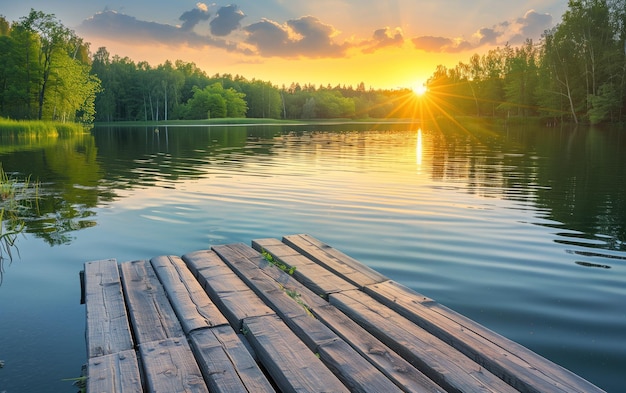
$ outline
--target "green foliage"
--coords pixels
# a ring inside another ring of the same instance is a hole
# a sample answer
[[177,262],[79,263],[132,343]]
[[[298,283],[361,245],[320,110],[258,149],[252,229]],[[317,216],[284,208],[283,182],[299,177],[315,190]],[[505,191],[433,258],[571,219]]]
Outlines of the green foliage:
[[[263,249],[262,248],[261,253],[265,259],[271,264],[290,275],[294,274],[296,270],[296,266],[289,266],[283,262],[276,258],[270,253]],[[281,284],[280,283],[280,288],[291,298],[298,304],[302,307],[309,316],[314,317],[314,316],[309,306],[301,299],[301,295],[294,289],[290,289]]]
[[16,119],[33,119],[88,123],[93,121],[95,113],[94,104],[96,93],[100,91],[100,81],[90,73],[91,68],[87,44],[71,30],[67,28],[53,15],[30,9],[30,14],[9,26],[4,18],[0,17],[1,32],[0,37],[0,110],[0,115]]
[[620,100],[618,87],[613,84],[606,83],[599,87],[597,95],[590,95],[589,100],[591,107],[588,112],[590,123],[593,124],[598,124],[603,122],[612,121],[616,116],[619,111],[619,104]]
[[314,315],[311,310],[309,306],[302,300],[301,295],[296,290],[290,289],[287,288],[282,285],[281,284],[281,289],[291,298],[299,305],[304,309],[308,316],[314,317]]
[[102,90],[95,97],[96,121],[106,122],[119,121],[138,121],[155,122],[159,120],[194,120],[223,118],[294,119],[411,117],[416,114],[401,110],[409,94],[408,90],[365,90],[363,83],[358,88],[335,86],[319,87],[294,84],[288,88],[279,88],[268,81],[248,80],[240,76],[227,74],[209,76],[194,64],[178,60],[174,63],[167,62],[155,68],[144,62],[135,63],[128,58],[111,57],[106,48],[99,48],[93,58],[92,72],[102,81]]
[[283,106],[282,97],[279,90],[269,82],[257,80],[248,81],[240,80],[239,83],[241,90],[247,97],[248,113],[248,117],[259,118],[282,118]]
[[71,378],[66,378],[61,380],[63,381],[70,382],[79,389],[79,393],[86,393],[87,391],[87,381],[88,377],[86,376],[79,376],[81,377]]
[[493,116],[531,116],[542,115],[551,117],[555,120],[578,122],[585,119],[593,123],[609,121],[616,122],[626,120],[626,0],[570,0],[562,22],[550,31],[545,32],[542,42],[538,44],[529,40],[518,48],[505,47],[492,50],[482,56],[473,55],[467,64],[462,62],[452,69],[440,65],[427,83],[437,109],[434,114]]
[[50,136],[54,137],[80,134],[85,132],[85,128],[83,125],[74,123],[63,123],[59,122],[34,120],[30,121],[22,121],[0,118],[0,133],[5,134],[11,134],[22,137],[29,136],[29,137]]
[[217,83],[201,89],[195,86],[193,89],[193,97],[179,109],[183,119],[188,119],[192,120],[203,119],[233,117],[245,117],[247,107],[244,99],[245,95],[237,92],[232,88],[224,89],[221,84]]
[[[0,112],[0,116],[22,119],[40,119],[87,122],[96,121],[156,121],[178,119],[238,118],[308,119],[335,118],[405,118],[417,116],[415,109],[406,103],[411,95],[407,90],[366,90],[364,82],[355,87],[299,85],[279,88],[268,81],[248,80],[238,75],[220,74],[209,76],[194,64],[178,60],[153,67],[146,62],[135,63],[128,58],[112,57],[103,46],[89,59],[88,45],[71,30],[63,26],[54,15],[32,10],[28,16],[11,25],[0,15]],[[592,122],[623,121],[626,117],[626,49],[626,0],[570,0],[561,24],[546,33],[539,44],[528,41],[517,48],[507,46],[478,54],[450,69],[439,66],[427,83],[434,104],[428,108],[429,115],[522,117],[542,115],[574,122],[587,119]]]
[[294,274],[296,270],[296,266],[289,266],[283,262],[277,259],[271,254],[265,250],[263,249],[261,252],[264,258],[271,264],[277,267],[290,275]]

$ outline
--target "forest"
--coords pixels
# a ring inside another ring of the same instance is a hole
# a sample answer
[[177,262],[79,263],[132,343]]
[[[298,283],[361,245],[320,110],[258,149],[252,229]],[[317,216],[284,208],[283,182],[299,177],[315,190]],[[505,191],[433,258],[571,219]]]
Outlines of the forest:
[[357,86],[300,84],[295,82],[288,86],[226,73],[209,75],[193,63],[176,60],[155,66],[110,54],[104,46],[91,53],[89,45],[52,15],[32,10],[29,15],[12,24],[0,17],[0,116],[15,119],[37,119],[84,122],[191,120],[229,117],[236,118],[313,119],[350,118],[355,119],[406,118],[420,116],[472,116],[506,118],[540,118],[550,124],[559,122],[616,123],[626,121],[626,0],[570,0],[560,23],[545,33],[539,43],[528,40],[520,46],[507,45],[474,55],[453,67],[438,66],[427,82],[428,91],[417,110],[417,100],[410,89],[371,89],[362,82]]
[[436,100],[433,106],[448,113],[481,116],[540,116],[554,121],[585,122],[596,124],[606,122],[624,122],[626,113],[626,0],[570,0],[560,24],[543,34],[541,42],[537,44],[527,39],[525,44],[515,48],[508,45],[503,48],[494,49],[481,56],[475,54],[469,60],[450,68],[439,65],[427,84]]
[[357,88],[342,86],[320,86],[292,84],[288,87],[279,87],[267,81],[253,79],[249,80],[240,75],[222,74],[209,75],[194,64],[179,60],[152,67],[146,62],[135,63],[128,58],[111,57],[106,48],[100,47],[93,57],[92,72],[100,78],[105,90],[96,97],[97,121],[130,121],[193,120],[230,117],[237,118],[310,119],[408,117],[412,116],[402,104],[413,94],[410,89],[390,90],[367,90],[362,82]]

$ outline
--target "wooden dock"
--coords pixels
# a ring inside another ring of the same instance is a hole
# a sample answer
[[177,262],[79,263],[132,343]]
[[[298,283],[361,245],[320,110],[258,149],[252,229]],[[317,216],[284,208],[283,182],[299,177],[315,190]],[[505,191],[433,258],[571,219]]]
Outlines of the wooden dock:
[[87,393],[114,392],[349,392],[535,392],[586,393],[603,391],[584,379],[430,299],[393,281],[337,250],[308,235],[290,235],[283,238],[254,240],[251,247],[243,244],[222,245],[176,257],[160,256],[147,260],[118,263],[114,260],[86,262],[83,274],[83,295],[86,306],[86,336],[88,356]]

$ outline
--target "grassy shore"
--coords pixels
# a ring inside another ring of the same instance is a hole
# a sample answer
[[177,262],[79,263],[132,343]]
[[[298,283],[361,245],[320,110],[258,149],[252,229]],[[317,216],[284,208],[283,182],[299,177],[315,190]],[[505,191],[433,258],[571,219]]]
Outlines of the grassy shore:
[[85,132],[85,126],[77,123],[65,123],[49,121],[29,120],[20,121],[8,119],[0,118],[0,133],[11,133],[20,136],[59,136],[76,134]]
[[95,125],[100,126],[190,126],[231,125],[296,125],[319,124],[378,123],[419,123],[419,120],[413,119],[353,119],[347,118],[325,119],[299,120],[291,120],[260,118],[216,118],[216,119],[190,120],[146,121],[97,122]]

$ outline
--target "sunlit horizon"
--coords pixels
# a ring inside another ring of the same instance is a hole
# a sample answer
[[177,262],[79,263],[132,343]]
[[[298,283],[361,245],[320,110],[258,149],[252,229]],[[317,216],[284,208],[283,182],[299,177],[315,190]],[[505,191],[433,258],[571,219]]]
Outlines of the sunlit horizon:
[[49,0],[45,2],[27,1],[6,4],[2,13],[10,23],[28,15],[31,8],[53,14],[88,43],[93,54],[102,46],[113,56],[126,57],[136,63],[145,62],[155,67],[166,62],[179,60],[194,64],[209,75],[222,74],[238,75],[250,80],[263,80],[279,87],[294,83],[321,86],[356,86],[363,83],[367,89],[411,89],[418,94],[426,92],[420,85],[430,77],[439,65],[451,67],[475,53],[483,53],[498,46],[522,44],[527,37],[538,40],[543,32],[556,24],[567,6],[567,0],[554,0],[539,6],[531,2],[503,3],[492,0],[480,4],[466,3],[448,7],[443,4],[422,4],[407,2],[388,4],[348,0],[341,2],[272,2],[261,4],[245,0],[232,4],[195,2],[191,4],[139,0],[122,5],[97,0],[86,4],[77,0]]

